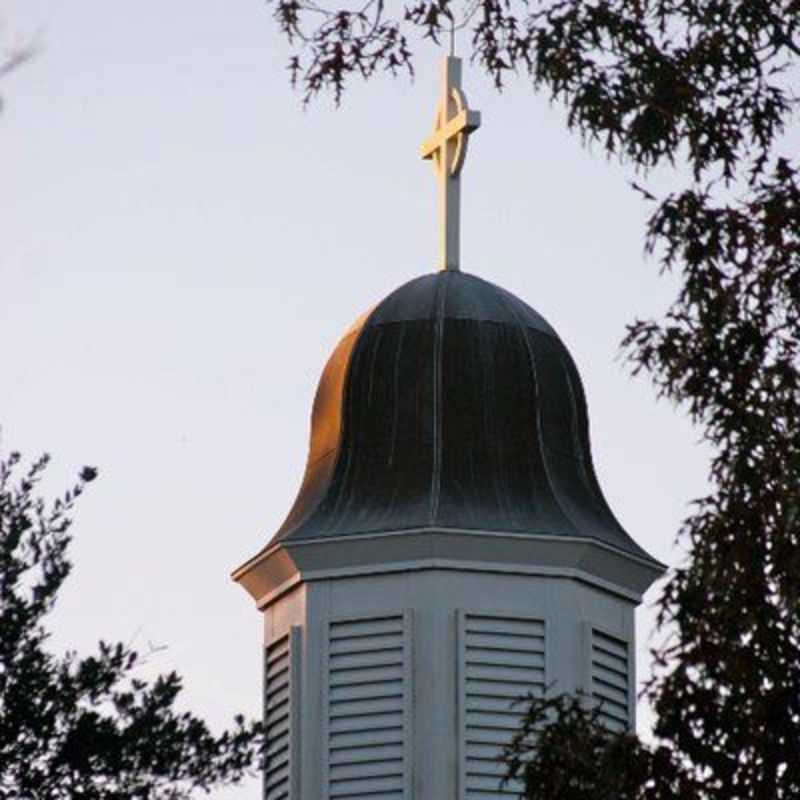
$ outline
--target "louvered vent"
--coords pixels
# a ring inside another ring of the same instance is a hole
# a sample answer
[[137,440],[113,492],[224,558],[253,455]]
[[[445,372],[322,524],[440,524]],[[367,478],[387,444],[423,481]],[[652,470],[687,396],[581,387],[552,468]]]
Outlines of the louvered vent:
[[624,640],[592,628],[591,633],[591,691],[593,699],[599,704],[601,721],[614,731],[625,731],[631,726],[630,707],[629,657],[628,645]]
[[330,623],[328,650],[328,787],[330,800],[408,800],[409,756],[410,649],[408,617],[403,613],[387,616],[341,620]]
[[292,695],[292,679],[291,638],[288,634],[274,640],[266,647],[265,660],[265,706],[264,710],[267,740],[267,756],[264,777],[264,800],[282,800],[290,797],[292,743],[291,738],[293,700]]
[[542,695],[545,685],[545,626],[542,620],[485,614],[462,613],[459,620],[461,737],[462,747],[462,797],[466,800],[503,800],[521,795],[522,785],[515,783],[501,784],[506,769],[501,760],[503,749],[519,729],[524,711],[524,704],[514,705],[515,701],[529,694]]

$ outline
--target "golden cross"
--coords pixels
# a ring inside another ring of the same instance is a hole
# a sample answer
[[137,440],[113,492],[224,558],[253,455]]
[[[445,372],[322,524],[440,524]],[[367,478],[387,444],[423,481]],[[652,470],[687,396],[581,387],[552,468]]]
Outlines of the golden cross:
[[460,173],[466,156],[468,136],[480,126],[480,113],[467,108],[467,102],[461,90],[461,59],[451,56],[443,58],[443,90],[434,124],[434,131],[423,143],[420,150],[422,158],[432,160],[439,187],[439,207],[441,246],[439,268],[445,270],[458,270],[460,261]]

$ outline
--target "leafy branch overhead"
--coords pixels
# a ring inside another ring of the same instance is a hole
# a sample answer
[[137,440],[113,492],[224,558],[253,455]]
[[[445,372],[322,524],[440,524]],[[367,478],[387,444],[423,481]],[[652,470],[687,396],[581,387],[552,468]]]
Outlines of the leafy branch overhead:
[[[529,725],[509,763],[525,779],[526,797],[667,797],[671,786],[683,785],[673,796],[723,800],[800,798],[800,365],[800,190],[796,117],[800,79],[800,0],[420,0],[401,6],[378,1],[327,8],[293,0],[269,0],[276,17],[293,46],[292,75],[308,102],[329,91],[338,102],[352,77],[370,78],[380,70],[414,72],[411,45],[427,38],[441,44],[455,27],[469,46],[465,54],[501,88],[509,80],[525,80],[566,109],[568,127],[637,171],[640,191],[653,208],[646,232],[646,247],[663,269],[681,275],[681,288],[664,318],[631,323],[623,344],[633,371],[648,375],[659,393],[687,411],[712,449],[708,496],[696,500],[681,532],[691,557],[669,577],[659,602],[659,623],[672,638],[654,653],[659,669],[647,692],[656,712],[656,750],[628,737],[609,745],[599,743],[587,713],[567,702],[531,706],[531,713],[559,742]],[[674,167],[683,188],[659,198],[647,178],[654,167]],[[618,771],[637,778],[631,783],[616,781]]]
[[200,717],[174,709],[182,681],[174,671],[149,683],[138,677],[141,656],[124,645],[101,642],[95,654],[81,657],[75,653],[55,654],[47,650],[48,636],[45,622],[72,567],[67,555],[73,506],[97,471],[85,467],[76,486],[50,505],[35,493],[48,462],[45,456],[24,471],[17,452],[0,461],[0,718],[0,799],[5,800],[178,800],[191,797],[194,790],[209,790],[238,781],[260,765],[261,724],[247,723],[237,716],[231,729],[215,736]]
[[281,29],[295,48],[290,64],[293,79],[303,87],[307,102],[324,91],[332,91],[337,103],[352,76],[371,77],[379,69],[413,74],[413,55],[409,44],[421,36],[439,43],[454,27],[463,28],[471,39],[470,56],[501,88],[508,79],[522,74],[568,108],[570,126],[644,168],[685,156],[697,178],[717,167],[730,178],[740,160],[749,159],[762,168],[792,103],[786,92],[786,71],[800,53],[798,0],[538,0],[423,0],[400,7],[377,0],[358,5],[325,6],[294,0],[268,0]]

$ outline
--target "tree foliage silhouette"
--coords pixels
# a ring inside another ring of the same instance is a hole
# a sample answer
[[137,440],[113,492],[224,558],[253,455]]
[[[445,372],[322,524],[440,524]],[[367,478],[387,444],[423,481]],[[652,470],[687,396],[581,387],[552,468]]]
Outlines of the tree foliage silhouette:
[[259,765],[262,727],[237,716],[231,729],[215,736],[200,717],[174,709],[182,682],[174,671],[148,683],[137,676],[141,656],[125,645],[100,642],[97,653],[84,657],[71,652],[60,656],[48,650],[47,618],[72,567],[67,556],[72,507],[97,472],[84,467],[76,485],[51,505],[36,495],[36,487],[49,461],[44,456],[25,471],[16,452],[0,460],[0,800],[174,800],[191,797],[194,789],[207,791],[239,780]]
[[[795,123],[798,98],[791,87],[800,85],[800,4],[799,0],[420,0],[395,7],[378,0],[326,8],[301,0],[271,0],[276,20],[295,48],[289,67],[307,102],[330,90],[338,103],[351,77],[369,78],[382,69],[413,72],[412,45],[421,35],[438,42],[454,27],[467,28],[473,59],[499,87],[521,74],[567,110],[567,126],[636,170],[636,187],[654,208],[646,230],[646,247],[664,270],[681,273],[680,291],[664,318],[634,321],[622,343],[633,372],[648,375],[659,393],[686,410],[712,448],[709,495],[695,500],[680,533],[691,552],[688,561],[672,572],[660,598],[659,624],[673,636],[653,654],[660,669],[646,691],[657,713],[655,749],[629,736],[600,742],[598,721],[569,702],[535,701],[528,722],[555,726],[550,736],[529,725],[508,754],[512,773],[527,778],[527,797],[656,797],[679,783],[680,795],[726,800],[800,797],[800,223],[800,190],[796,152],[791,151],[784,134]],[[648,182],[652,168],[672,165],[684,188],[660,198]],[[587,762],[576,742],[597,756]],[[621,770],[633,781],[616,781]]]

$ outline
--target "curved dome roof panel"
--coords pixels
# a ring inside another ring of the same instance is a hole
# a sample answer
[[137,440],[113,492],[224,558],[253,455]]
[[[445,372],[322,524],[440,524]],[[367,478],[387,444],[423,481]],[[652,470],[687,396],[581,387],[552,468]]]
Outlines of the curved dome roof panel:
[[544,533],[554,526],[574,534],[559,511],[548,482],[537,415],[538,389],[525,342],[525,330],[516,324],[480,324],[467,320],[452,320],[445,326],[442,337],[442,385],[458,387],[458,391],[443,391],[441,399],[441,427],[442,478],[440,485],[439,517],[448,520],[453,527]]

